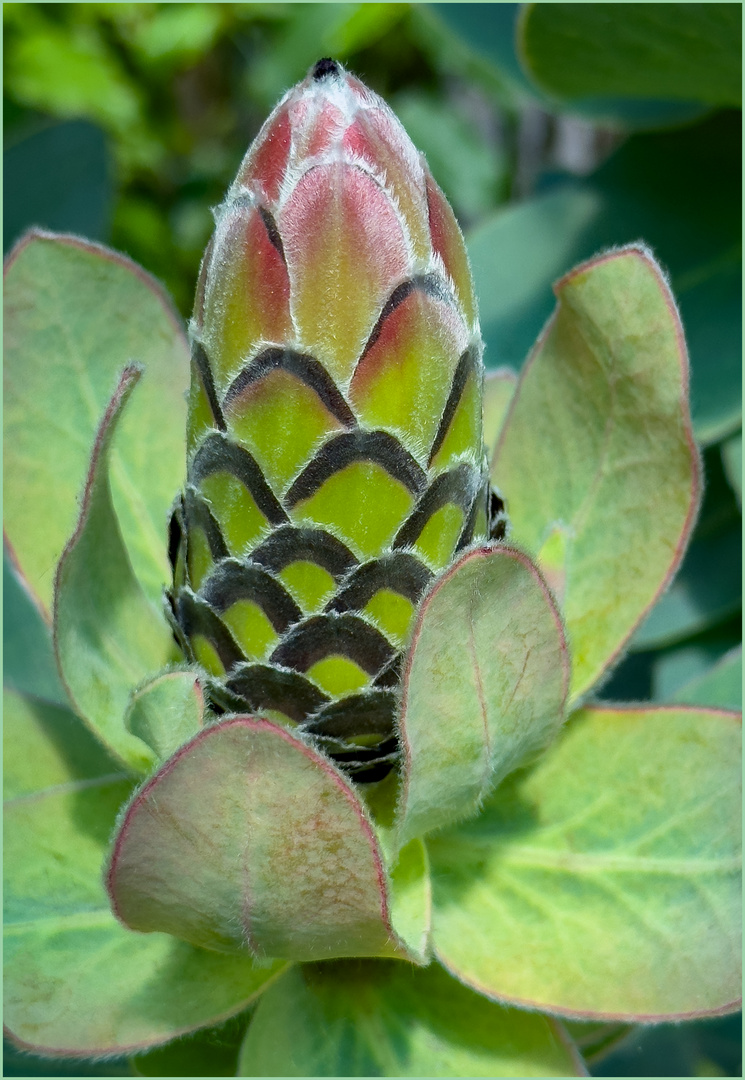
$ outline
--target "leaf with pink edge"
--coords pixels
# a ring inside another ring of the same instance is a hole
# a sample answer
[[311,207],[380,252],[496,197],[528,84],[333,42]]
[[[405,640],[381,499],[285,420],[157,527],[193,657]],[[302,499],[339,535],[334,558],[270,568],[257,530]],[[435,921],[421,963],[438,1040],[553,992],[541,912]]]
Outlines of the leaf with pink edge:
[[455,977],[491,998],[572,1017],[647,1021],[690,1018],[737,1010],[741,991],[740,764],[741,725],[738,713],[680,707],[651,709],[590,708],[573,716],[561,737],[535,767],[515,775],[489,801],[480,817],[428,840],[434,888],[433,942],[436,954]]
[[409,955],[392,930],[383,859],[370,822],[351,786],[326,759],[285,729],[265,719],[237,715],[206,728],[177,752],[139,792],[122,819],[106,880],[114,909],[122,923],[142,932],[160,930],[211,949],[304,960],[353,955]]
[[484,797],[511,771],[533,757],[554,737],[562,724],[569,671],[562,625],[547,587],[527,555],[507,547],[484,547],[464,555],[437,583],[420,607],[405,675],[400,730],[404,761],[397,827],[399,843],[477,812]]
[[698,501],[699,462],[691,431],[687,397],[688,365],[682,329],[670,290],[652,256],[642,247],[631,247],[601,256],[575,269],[555,286],[559,305],[524,368],[496,451],[491,475],[505,497],[515,543],[525,547],[546,570],[560,599],[573,659],[572,699],[584,694],[611,664],[677,569],[690,535]]
[[251,1021],[241,1053],[238,1076],[315,1076],[452,1077],[456,1076],[513,1077],[586,1075],[580,1056],[554,1019],[494,1004],[464,987],[435,964],[424,970],[414,970],[400,963],[368,960],[307,965],[289,970],[264,994]]
[[5,529],[14,555],[42,609],[50,608],[55,563],[75,525],[76,501],[83,486],[93,437],[123,367],[136,361],[142,364],[146,372],[143,385],[124,422],[112,458],[112,498],[135,570],[150,599],[157,602],[168,574],[164,528],[170,503],[184,476],[183,444],[186,410],[184,397],[188,376],[188,345],[178,316],[158,283],[123,255],[77,237],[34,230],[21,239],[6,259],[4,295],[5,310],[4,395],[5,448],[4,467]]
[[[162,1044],[186,1032],[218,1023],[243,1009],[284,966],[280,963],[256,967],[248,957],[231,957],[193,947],[162,934],[138,935],[122,927],[111,913],[100,874],[119,807],[132,791],[131,779],[102,774],[112,768],[104,754],[97,759],[86,744],[82,729],[75,744],[66,737],[66,756],[49,748],[43,766],[47,790],[28,790],[4,804],[4,886],[4,1019],[13,1043],[45,1056],[61,1057],[114,1055]],[[41,720],[48,736],[51,723],[67,737],[75,719],[68,714],[64,727],[49,712],[62,712],[45,705],[39,715],[25,717],[33,725],[28,744],[32,748]],[[16,713],[16,731],[25,718]]]
[[155,610],[141,588],[130,563],[112,500],[109,478],[109,454],[114,432],[140,374],[135,367],[123,371],[119,386],[100,425],[94,448],[78,525],[61,558],[56,577],[54,616],[54,639],[60,671],[76,711],[89,723],[115,755],[133,769],[147,770],[154,759],[149,747],[125,728],[123,720],[131,689],[167,663],[173,651],[173,640],[165,618]]

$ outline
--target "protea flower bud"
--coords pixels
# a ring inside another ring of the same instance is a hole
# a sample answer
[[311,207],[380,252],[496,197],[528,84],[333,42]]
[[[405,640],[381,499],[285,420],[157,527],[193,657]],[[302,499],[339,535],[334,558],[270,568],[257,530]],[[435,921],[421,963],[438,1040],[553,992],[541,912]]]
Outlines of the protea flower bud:
[[182,647],[210,673],[212,702],[225,708],[258,711],[301,726],[352,774],[368,780],[383,775],[395,750],[394,719],[401,655],[418,601],[432,578],[466,545],[489,534],[490,505],[482,439],[482,348],[468,260],[456,218],[400,123],[382,100],[331,60],[322,60],[277,106],[250,149],[216,218],[216,229],[203,260],[191,329],[192,381],[188,428],[188,483],[172,521],[172,613]]

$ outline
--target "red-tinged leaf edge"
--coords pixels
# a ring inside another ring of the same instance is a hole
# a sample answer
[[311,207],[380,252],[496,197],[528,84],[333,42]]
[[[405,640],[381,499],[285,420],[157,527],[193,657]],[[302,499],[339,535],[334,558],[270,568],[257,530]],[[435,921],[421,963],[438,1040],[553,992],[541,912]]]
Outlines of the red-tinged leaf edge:
[[[691,457],[691,485],[689,510],[676,545],[675,551],[666,575],[646,608],[642,610],[634,624],[609,658],[598,680],[583,693],[574,704],[577,709],[602,683],[621,659],[628,642],[657,602],[671,584],[679,568],[691,537],[699,513],[703,491],[702,479],[703,469],[700,451],[694,436],[689,403],[690,377],[690,362],[680,315],[668,280],[649,248],[641,241],[609,250],[580,263],[556,282],[553,286],[554,295],[559,299],[562,288],[576,276],[613,259],[633,254],[650,266],[657,279],[666,305],[674,323],[679,356],[682,392],[680,402],[685,434]],[[492,465],[497,460],[510,419],[519,397],[524,380],[539,354],[556,318],[556,309],[549,318],[540,333],[521,370],[516,387],[506,413],[492,459]]]
[[114,915],[121,924],[129,929],[117,903],[115,882],[118,858],[126,837],[132,816],[162,779],[170,773],[195,745],[208,738],[216,731],[226,726],[240,726],[256,731],[271,731],[295,748],[324,772],[341,792],[359,820],[361,831],[370,847],[380,896],[380,913],[382,926],[402,954],[418,965],[422,964],[410,950],[393,928],[390,905],[390,889],[382,852],[373,826],[365,808],[341,772],[324,755],[280,725],[267,719],[246,714],[234,714],[207,725],[177,751],[134,795],[121,814],[111,855],[105,871],[105,887]]
[[18,1037],[10,1028],[3,1024],[3,1036],[17,1049],[49,1060],[68,1060],[72,1061],[99,1062],[145,1052],[167,1045],[178,1039],[198,1032],[222,1025],[245,1010],[286,971],[289,961],[267,979],[257,990],[228,1010],[209,1019],[205,1023],[176,1029],[162,1038],[114,1047],[93,1049],[88,1052],[76,1052],[30,1043]]
[[[3,280],[17,259],[30,244],[36,241],[52,242],[76,248],[117,264],[128,270],[148,288],[160,302],[167,317],[188,348],[188,341],[183,321],[168,291],[155,277],[126,255],[95,241],[70,233],[58,233],[38,227],[32,227],[19,238],[5,257],[3,263]],[[4,528],[3,536],[6,549],[17,576],[47,625],[52,626],[52,614],[27,582],[18,556]]]
[[466,978],[453,966],[447,963],[439,954],[435,946],[433,950],[436,959],[457,981],[496,1003],[542,1013],[555,1019],[613,1021],[641,1024],[671,1023],[724,1016],[739,1012],[742,1006],[742,996],[713,1010],[697,1010],[686,1013],[671,1014],[667,1013],[657,1014],[609,1013],[563,1009],[526,999],[498,995],[484,987],[475,980]]
[[571,666],[566,631],[555,599],[542,573],[528,555],[517,548],[501,544],[486,544],[468,550],[430,585],[420,602],[410,640],[402,673],[402,693],[398,721],[398,732],[402,754],[403,766],[401,774],[401,784],[396,815],[398,821],[401,808],[405,807],[407,800],[411,761],[411,753],[405,730],[409,680],[414,653],[420,636],[423,620],[430,602],[440,589],[464,563],[474,558],[482,558],[498,552],[514,559],[527,568],[539,585],[556,626],[561,645],[562,669],[562,713],[566,710],[571,674]]
[[6,555],[20,586],[24,591],[38,612],[46,626],[51,630],[52,622],[52,616],[28,581],[21,566],[18,556],[3,526],[3,544]]
[[[111,425],[131,392],[143,373],[142,365],[134,364],[126,367],[122,372],[116,389],[107,407],[96,433],[87,474],[77,523],[74,531],[63,551],[57,566],[55,575],[53,619],[53,645],[55,658],[60,679],[74,711],[98,741],[101,741],[100,733],[86,718],[84,710],[80,709],[66,680],[59,653],[57,631],[57,608],[60,583],[67,559],[75,548],[85,526],[89,512],[98,461],[105,449]],[[131,768],[119,755],[115,750],[107,745],[110,755],[120,762],[127,773],[131,773]]]
[[[686,1013],[672,1014],[645,1014],[611,1013],[549,1008],[545,1004],[526,999],[496,995],[476,981],[465,978],[455,967],[444,960],[433,943],[433,952],[438,962],[458,981],[489,999],[498,1003],[541,1012],[558,1019],[617,1021],[643,1024],[672,1023],[730,1015],[742,1009],[742,996],[713,1010],[697,1010]],[[674,712],[689,711],[728,718],[741,726],[743,714],[732,710],[671,704],[652,707],[657,712]],[[592,706],[593,712],[639,711],[639,703],[624,702],[615,706],[605,702]]]
[[19,238],[5,257],[3,267],[4,276],[22,252],[34,241],[52,242],[76,248],[118,264],[133,273],[159,300],[169,320],[188,346],[187,336],[182,318],[165,287],[152,275],[128,256],[96,241],[70,233],[58,233],[38,227],[32,227]]

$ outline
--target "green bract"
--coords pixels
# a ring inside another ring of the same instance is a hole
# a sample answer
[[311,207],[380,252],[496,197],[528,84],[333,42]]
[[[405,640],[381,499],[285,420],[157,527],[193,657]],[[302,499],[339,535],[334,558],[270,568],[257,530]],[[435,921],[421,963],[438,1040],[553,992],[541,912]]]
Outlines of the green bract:
[[[479,327],[465,247],[453,214],[395,117],[381,100],[331,61],[322,61],[272,112],[217,215],[187,339],[155,282],[124,258],[80,239],[32,231],[12,250],[6,269],[6,524],[8,588],[24,648],[12,651],[6,704],[6,1020],[15,1043],[49,1056],[135,1054],[145,1075],[179,1068],[163,1044],[236,1017],[238,1075],[583,1075],[584,1063],[560,1018],[616,1022],[593,1033],[598,1046],[625,1022],[710,1015],[736,1009],[739,995],[739,715],[710,705],[705,682],[683,704],[619,709],[591,697],[680,565],[699,504],[699,461],[689,418],[687,352],[673,296],[651,254],[640,245],[608,252],[574,269],[555,286],[556,309],[517,380],[504,370],[483,381]],[[192,376],[184,457],[184,388],[189,361]]]

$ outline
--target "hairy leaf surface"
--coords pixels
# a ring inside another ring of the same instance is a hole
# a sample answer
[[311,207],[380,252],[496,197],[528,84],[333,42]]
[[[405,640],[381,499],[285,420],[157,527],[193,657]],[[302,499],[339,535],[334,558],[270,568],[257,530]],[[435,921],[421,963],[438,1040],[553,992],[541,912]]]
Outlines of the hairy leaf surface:
[[741,922],[740,897],[740,722],[737,713],[679,707],[642,710],[589,709],[572,717],[562,737],[534,768],[517,775],[496,792],[479,818],[428,840],[434,884],[433,940],[436,953],[452,973],[487,996],[569,1016],[651,1020],[692,1017],[736,1010],[740,994]]

